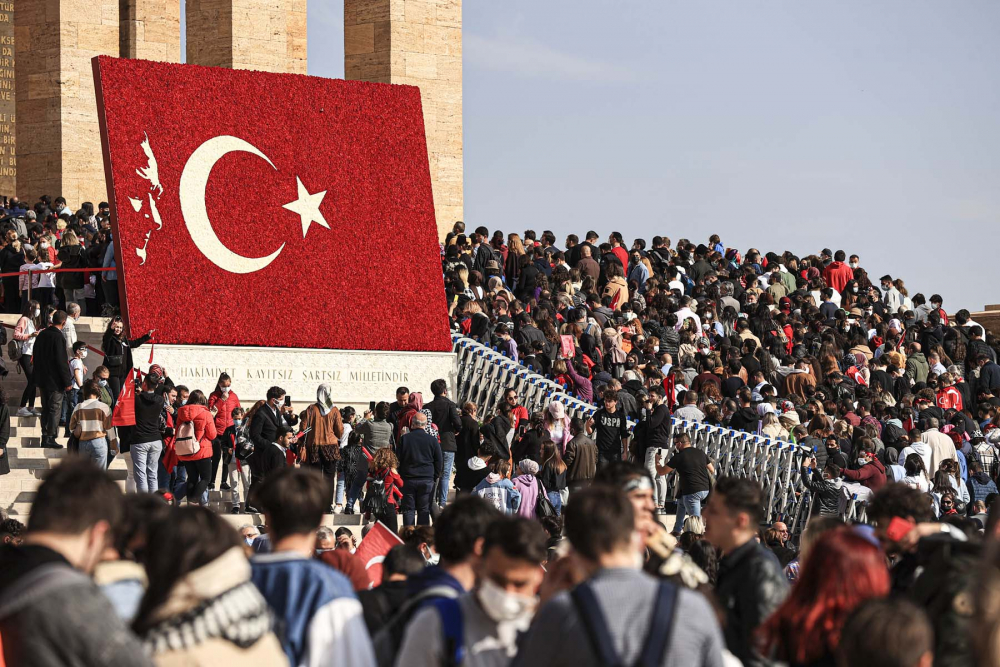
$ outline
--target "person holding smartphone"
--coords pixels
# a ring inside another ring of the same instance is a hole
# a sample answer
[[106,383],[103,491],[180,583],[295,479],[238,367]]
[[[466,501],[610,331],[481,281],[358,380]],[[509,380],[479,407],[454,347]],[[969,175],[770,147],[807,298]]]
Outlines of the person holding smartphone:
[[[298,417],[294,414],[290,405],[290,401],[286,401],[286,391],[280,387],[274,386],[267,390],[265,404],[255,412],[250,428],[250,437],[255,449],[255,454],[264,451],[276,441],[277,433],[279,427],[290,429],[298,423]],[[251,459],[251,472],[252,478],[250,491],[248,495],[251,504],[254,502],[254,493],[257,487],[263,479],[263,472],[259,464],[259,456],[254,455]],[[256,511],[251,505],[248,511]]]

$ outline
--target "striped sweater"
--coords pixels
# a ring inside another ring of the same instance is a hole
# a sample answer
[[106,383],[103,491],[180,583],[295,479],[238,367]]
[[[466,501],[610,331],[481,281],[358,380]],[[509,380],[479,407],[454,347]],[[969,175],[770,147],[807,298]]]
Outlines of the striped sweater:
[[77,405],[71,416],[69,428],[76,438],[80,441],[98,439],[104,437],[108,438],[109,450],[114,451],[118,450],[116,431],[112,426],[112,413],[108,405],[97,398],[90,398]]

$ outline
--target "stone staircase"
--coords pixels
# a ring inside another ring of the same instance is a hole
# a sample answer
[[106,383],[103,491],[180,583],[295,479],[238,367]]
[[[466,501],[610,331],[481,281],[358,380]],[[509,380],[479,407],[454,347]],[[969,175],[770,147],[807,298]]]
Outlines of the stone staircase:
[[[8,399],[11,416],[10,438],[7,445],[11,472],[0,477],[0,513],[26,523],[35,494],[47,471],[55,467],[70,454],[66,449],[41,448],[41,426],[39,417],[16,417],[20,397],[26,385],[26,379],[14,362],[10,361],[4,348],[1,353],[9,374],[0,383]],[[76,323],[77,337],[92,346],[85,363],[91,374],[104,360],[99,352],[108,319],[82,317]],[[263,516],[258,514],[229,515],[231,493],[216,490],[209,493],[210,506],[236,525],[251,523],[258,525],[263,523]],[[324,524],[334,526],[346,525],[356,532],[360,529],[361,516],[356,515],[327,515]],[[121,454],[112,460],[108,471],[124,491],[127,469]],[[0,324],[7,325],[8,340],[12,340],[13,328],[19,317],[15,315],[0,314]],[[135,357],[143,368],[148,357],[142,358],[143,351],[148,355],[148,348],[144,347]],[[40,398],[36,397],[35,408],[41,408]],[[56,441],[65,446],[66,439],[60,438]]]

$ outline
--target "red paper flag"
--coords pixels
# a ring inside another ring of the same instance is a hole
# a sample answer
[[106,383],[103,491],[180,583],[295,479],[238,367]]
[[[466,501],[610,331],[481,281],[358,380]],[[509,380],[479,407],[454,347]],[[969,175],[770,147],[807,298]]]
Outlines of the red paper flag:
[[133,372],[126,376],[123,382],[121,391],[115,406],[112,416],[112,426],[134,426],[136,422],[135,417],[135,397],[136,385],[139,381],[141,374],[137,369],[133,369]]
[[381,522],[377,521],[358,546],[355,554],[365,566],[366,571],[374,587],[380,585],[382,580],[382,562],[392,548],[403,542],[399,537]]
[[416,87],[102,57],[93,59],[119,280],[123,287],[121,305],[130,334],[156,329],[158,343],[235,345],[368,350],[450,351],[451,345],[445,301],[425,295],[443,293],[443,284],[420,96]]

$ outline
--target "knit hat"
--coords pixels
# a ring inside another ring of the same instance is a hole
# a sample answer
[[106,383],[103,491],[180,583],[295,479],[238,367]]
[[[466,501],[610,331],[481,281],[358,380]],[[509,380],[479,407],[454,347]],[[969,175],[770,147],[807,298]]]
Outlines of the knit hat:
[[522,473],[531,474],[533,475],[538,473],[539,469],[538,463],[530,459],[523,459],[519,464],[519,468]]

